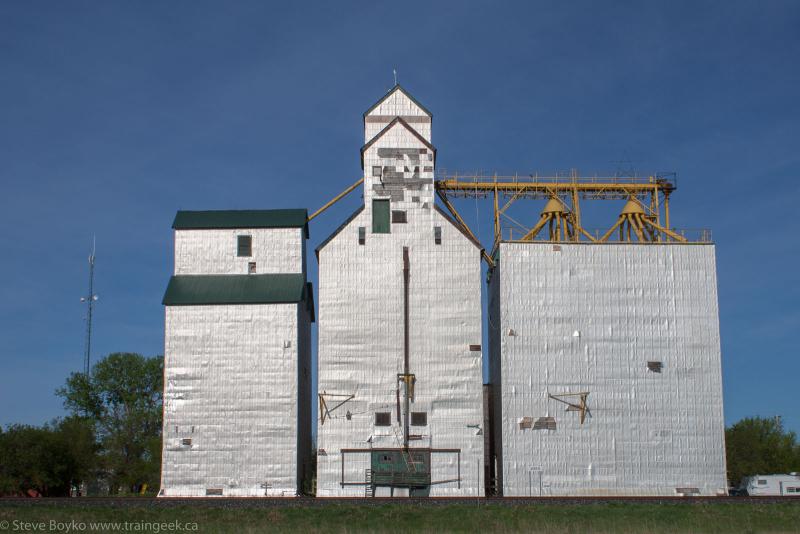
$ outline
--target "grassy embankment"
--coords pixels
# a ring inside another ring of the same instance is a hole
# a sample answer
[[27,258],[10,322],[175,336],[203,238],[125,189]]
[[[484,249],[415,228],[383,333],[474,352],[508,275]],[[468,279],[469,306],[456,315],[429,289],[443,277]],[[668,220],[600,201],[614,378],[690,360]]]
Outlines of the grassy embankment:
[[35,523],[48,525],[44,532],[51,532],[52,521],[61,524],[63,533],[72,524],[72,532],[126,531],[124,526],[97,525],[103,522],[129,523],[128,532],[175,532],[164,527],[158,528],[153,523],[180,522],[186,529],[186,524],[196,523],[197,532],[229,533],[249,533],[269,531],[310,534],[320,532],[475,532],[486,533],[531,532],[591,534],[600,533],[636,534],[681,533],[800,533],[800,504],[721,503],[717,504],[649,504],[645,503],[561,504],[505,506],[493,504],[469,505],[410,506],[391,504],[376,506],[341,505],[264,508],[185,506],[166,507],[153,505],[99,506],[88,503],[84,505],[56,506],[43,503],[20,505],[6,502],[0,505],[0,532],[22,532],[20,521],[30,526]]

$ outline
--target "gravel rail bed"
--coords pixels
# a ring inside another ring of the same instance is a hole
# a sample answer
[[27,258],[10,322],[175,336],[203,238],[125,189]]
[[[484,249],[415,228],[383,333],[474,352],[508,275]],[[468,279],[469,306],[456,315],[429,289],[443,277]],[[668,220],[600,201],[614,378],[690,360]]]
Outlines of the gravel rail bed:
[[727,504],[800,504],[800,497],[770,496],[741,497],[522,497],[488,498],[443,497],[437,498],[314,498],[310,497],[288,498],[265,497],[261,498],[178,498],[116,497],[52,498],[0,498],[0,506],[53,506],[86,508],[99,507],[151,507],[155,508],[192,507],[231,509],[242,508],[275,508],[345,506],[368,506],[401,505],[424,507],[448,506],[453,505],[498,506],[594,505],[611,503],[677,505],[689,504],[700,505]]

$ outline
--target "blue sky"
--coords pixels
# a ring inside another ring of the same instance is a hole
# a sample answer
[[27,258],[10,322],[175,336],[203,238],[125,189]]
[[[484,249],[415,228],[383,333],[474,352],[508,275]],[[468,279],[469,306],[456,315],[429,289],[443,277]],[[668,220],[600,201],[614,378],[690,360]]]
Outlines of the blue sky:
[[[163,311],[160,301],[172,268],[172,220],[177,209],[316,208],[360,177],[361,113],[391,87],[394,67],[402,84],[434,113],[433,143],[438,147],[438,168],[463,171],[612,173],[623,168],[678,172],[679,188],[672,200],[673,225],[685,228],[712,228],[717,247],[726,422],[753,415],[782,415],[787,427],[800,432],[797,398],[799,312],[798,297],[800,162],[800,3],[776,0],[765,2],[317,2],[0,2],[0,421],[38,424],[64,412],[52,391],[83,364],[84,310],[78,299],[87,289],[87,257],[94,233],[98,239],[94,357],[115,351],[163,352]],[[361,200],[354,194],[312,223],[310,249],[324,239]],[[489,204],[477,211],[468,203],[463,211],[486,243],[491,236]],[[587,226],[610,226],[611,218]]]

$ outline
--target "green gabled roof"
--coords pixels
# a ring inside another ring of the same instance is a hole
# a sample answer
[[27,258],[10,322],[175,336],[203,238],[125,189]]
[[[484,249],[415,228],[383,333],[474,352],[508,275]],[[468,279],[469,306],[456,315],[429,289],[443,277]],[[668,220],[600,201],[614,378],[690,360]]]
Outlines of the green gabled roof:
[[217,229],[240,228],[244,229],[265,228],[304,228],[308,238],[308,215],[306,209],[277,209],[275,210],[228,210],[206,211],[178,211],[174,220],[172,227],[177,230],[188,229]]
[[223,275],[180,275],[172,276],[161,304],[169,306],[199,305],[248,304],[265,304],[296,303],[306,300],[308,288],[303,273],[285,274]]

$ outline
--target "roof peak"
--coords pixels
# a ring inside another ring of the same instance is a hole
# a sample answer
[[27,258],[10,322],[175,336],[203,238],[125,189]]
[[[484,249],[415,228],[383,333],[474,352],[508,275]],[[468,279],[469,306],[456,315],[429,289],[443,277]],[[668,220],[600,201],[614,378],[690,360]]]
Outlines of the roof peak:
[[397,83],[375,103],[366,110],[363,115],[364,118],[381,104],[395,92],[400,91],[427,115],[432,118],[432,113],[414,97],[411,93],[398,83]]
[[412,127],[400,116],[396,116],[393,120],[389,122],[386,126],[361,148],[361,165],[363,170],[364,162],[364,152],[368,149],[381,137],[398,124],[405,128],[424,145],[432,150],[435,163],[436,154],[436,150],[435,146]]

